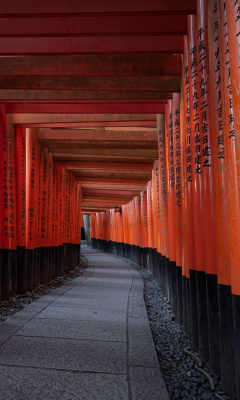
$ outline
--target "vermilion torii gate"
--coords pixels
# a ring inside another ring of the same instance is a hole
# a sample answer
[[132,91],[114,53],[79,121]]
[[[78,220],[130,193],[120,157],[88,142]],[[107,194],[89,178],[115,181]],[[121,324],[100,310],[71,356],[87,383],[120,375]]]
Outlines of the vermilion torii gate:
[[[0,118],[2,132],[0,149],[1,249],[1,301],[17,293],[22,293],[64,272],[78,263],[82,214],[90,214],[93,245],[119,253],[151,268],[168,295],[172,307],[191,339],[193,345],[210,364],[211,371],[221,376],[224,389],[233,397],[240,398],[240,304],[240,292],[239,137],[239,33],[240,5],[238,0],[184,0],[100,1],[56,0],[50,1],[2,0],[0,6]],[[114,212],[114,205],[120,206],[120,212]]]

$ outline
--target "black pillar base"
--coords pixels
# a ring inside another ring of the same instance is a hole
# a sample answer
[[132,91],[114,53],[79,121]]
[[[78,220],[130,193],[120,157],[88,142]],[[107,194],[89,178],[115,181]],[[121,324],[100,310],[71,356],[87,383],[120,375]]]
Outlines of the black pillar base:
[[196,271],[197,293],[198,325],[198,333],[199,343],[200,355],[206,363],[209,359],[208,333],[208,319],[207,300],[207,296],[206,273],[202,271]]
[[18,292],[17,270],[17,250],[13,249],[15,250],[9,250],[8,259],[9,270],[10,280],[10,295],[12,296]]
[[209,351],[209,358],[210,370],[214,375],[221,376],[220,359],[220,350],[219,327],[219,311],[218,292],[218,288],[217,275],[209,274],[206,275],[207,283],[207,296],[208,318],[208,329]]
[[219,293],[219,327],[220,325],[219,334],[220,339],[221,369],[221,381],[223,390],[227,392],[231,397],[235,398],[237,394],[236,385],[236,375],[235,362],[234,329],[234,325],[233,310],[232,301],[231,286],[225,285],[219,285],[218,289]]
[[237,398],[240,399],[240,296],[236,295],[232,295],[233,305],[233,314],[234,328],[235,348],[235,358],[236,372],[237,392]]
[[1,249],[1,261],[0,265],[1,271],[1,293],[2,301],[6,301],[9,300],[10,296],[10,277],[8,263],[8,254],[9,250],[7,249]]
[[197,292],[196,275],[197,271],[195,270],[190,270],[189,273],[189,282],[190,302],[190,309],[191,329],[191,340],[193,349],[197,351],[198,349],[199,344],[198,335],[198,318],[197,297]]

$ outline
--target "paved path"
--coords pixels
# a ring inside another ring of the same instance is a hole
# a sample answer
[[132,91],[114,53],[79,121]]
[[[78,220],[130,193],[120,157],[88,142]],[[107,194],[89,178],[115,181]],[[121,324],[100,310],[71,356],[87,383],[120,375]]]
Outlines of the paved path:
[[139,400],[169,400],[159,367],[152,339],[143,297],[143,283],[141,275],[121,259],[84,246],[82,252],[88,260],[89,266],[83,275],[54,290],[4,322],[0,324],[0,398],[6,400]]

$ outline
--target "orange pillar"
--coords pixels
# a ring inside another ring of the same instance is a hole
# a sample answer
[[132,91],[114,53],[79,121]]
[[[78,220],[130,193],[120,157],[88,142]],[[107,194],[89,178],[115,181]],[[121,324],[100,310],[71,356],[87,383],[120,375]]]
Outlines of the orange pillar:
[[167,287],[169,263],[169,247],[168,240],[169,236],[168,227],[168,214],[167,191],[167,183],[166,160],[166,142],[165,138],[166,134],[165,129],[165,115],[157,115],[157,124],[158,140],[159,160],[158,164],[159,172],[159,198],[160,220],[160,246],[161,260],[160,264],[161,284],[165,292],[167,292]]
[[[214,345],[214,357],[210,357],[210,366],[213,373],[222,376],[222,382],[223,388],[230,388],[229,374],[231,374],[230,381],[235,371],[235,367],[232,355],[234,351],[233,342],[233,318],[231,302],[231,287],[230,260],[228,234],[228,219],[227,172],[228,168],[227,161],[226,143],[223,132],[224,126],[223,120],[224,118],[223,114],[229,114],[226,110],[227,104],[223,107],[224,101],[224,69],[229,67],[222,59],[222,50],[225,54],[226,46],[222,47],[222,40],[226,41],[225,33],[221,33],[222,29],[225,31],[227,27],[220,17],[220,3],[217,7],[215,2],[211,0],[209,4],[208,16],[209,30],[209,69],[211,101],[212,105],[211,110],[211,134],[212,138],[213,180],[213,190],[215,221],[217,272],[219,312],[213,322],[219,324],[219,336],[216,335],[216,343],[221,344],[218,346]],[[222,9],[225,7],[221,4]]]
[[1,274],[0,276],[1,280],[1,287],[0,294],[3,301],[9,299],[10,295],[10,279],[8,265],[9,239],[9,227],[8,220],[9,216],[8,203],[9,196],[8,195],[8,134],[7,136],[8,130],[7,118],[4,105],[0,103],[0,112],[1,134],[0,162],[1,169],[0,192],[1,209],[0,211],[1,223],[0,222],[1,229]]
[[26,260],[27,282],[27,289],[32,290],[34,286],[35,277],[36,271],[36,265],[34,261],[35,235],[35,222],[37,205],[36,202],[36,187],[37,181],[36,158],[36,149],[37,145],[36,138],[36,130],[31,128],[27,128],[26,131]]
[[[233,316],[235,343],[235,347],[234,351],[235,357],[236,387],[235,394],[233,389],[232,396],[236,396],[240,397],[240,340],[239,336],[240,324],[240,267],[240,250],[239,246],[240,236],[240,140],[240,123],[239,90],[240,74],[239,70],[240,20],[240,5],[238,0],[233,1],[225,0],[226,10],[227,30],[227,47],[223,58],[226,63],[229,57],[228,74],[225,74],[224,83],[228,85],[225,87],[224,98],[226,106],[224,125],[224,129],[227,148],[228,172],[228,193],[229,215],[229,237],[230,259],[231,281],[233,309]],[[222,40],[226,39],[221,33]],[[229,378],[233,377],[229,371]]]
[[189,64],[189,56],[188,39],[185,35],[184,40],[183,71],[183,75],[184,79],[183,83],[184,91],[184,104],[183,108],[184,112],[183,130],[184,132],[182,140],[184,150],[182,153],[184,170],[183,168],[183,187],[185,184],[185,192],[186,194],[184,198],[183,208],[184,222],[184,233],[185,231],[184,239],[185,243],[184,250],[184,257],[183,274],[186,278],[183,281],[183,291],[185,292],[183,308],[186,310],[183,310],[183,322],[188,333],[191,333],[191,322],[190,289],[189,272],[190,270],[195,271],[195,249],[194,230],[193,207],[193,185],[194,163],[193,152],[192,148],[195,144],[192,140],[191,127],[191,111],[190,107],[193,103],[190,103],[190,75],[192,72],[191,64]]
[[181,219],[183,199],[182,186],[182,167],[181,162],[182,160],[181,155],[182,149],[180,145],[180,93],[173,93],[172,108],[173,141],[173,149],[174,171],[175,207],[175,234],[176,256],[176,265],[174,273],[175,285],[176,290],[175,291],[176,295],[175,296],[173,290],[173,309],[177,315],[180,321],[182,321],[182,253],[182,228]]
[[26,267],[25,260],[26,238],[26,129],[19,125],[17,125],[16,128],[16,203],[17,225],[17,248],[18,260],[17,258],[18,266],[18,292],[23,294],[26,290]]
[[[193,165],[193,172],[192,176],[193,184],[193,213],[194,229],[195,251],[195,267],[190,265],[189,276],[190,307],[191,319],[191,338],[194,350],[198,348],[198,299],[200,299],[200,293],[198,296],[197,283],[197,276],[200,272],[204,273],[205,267],[204,253],[203,232],[202,209],[201,193],[202,185],[202,145],[200,135],[200,113],[199,109],[198,80],[198,72],[196,38],[196,19],[194,15],[189,16],[188,33],[188,65],[190,66],[189,73],[189,98],[190,110],[191,132],[190,143],[191,141],[191,157]],[[205,295],[203,299],[207,299]]]

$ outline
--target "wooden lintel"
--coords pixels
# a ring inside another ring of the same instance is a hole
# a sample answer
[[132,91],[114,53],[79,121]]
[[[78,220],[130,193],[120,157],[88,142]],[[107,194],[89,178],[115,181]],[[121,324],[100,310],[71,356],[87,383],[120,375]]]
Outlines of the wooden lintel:
[[103,127],[108,122],[114,122],[118,123],[115,126],[120,122],[134,123],[138,121],[145,122],[150,124],[156,121],[156,114],[153,113],[149,114],[140,114],[142,115],[132,113],[122,114],[111,114],[107,113],[103,114],[94,113],[89,115],[90,114],[74,114],[70,113],[66,114],[65,113],[55,114],[51,114],[47,113],[41,114],[31,113],[33,114],[23,113],[14,113],[12,117],[14,124],[44,124],[42,123],[48,124],[63,123],[67,124],[72,123],[76,123],[76,128],[78,125],[78,123],[85,122],[91,124],[95,122],[103,122]]
[[177,76],[140,76],[95,77],[67,77],[63,76],[61,77],[0,77],[0,89],[6,89],[43,90],[74,90],[108,91],[138,91],[152,91],[173,92],[180,91],[180,87],[181,77]]
[[51,55],[47,56],[18,56],[0,57],[0,76],[18,76],[22,77],[31,76],[48,76],[52,77],[57,76],[61,77],[96,76],[161,76],[159,75],[172,76],[181,75],[181,56],[176,54],[158,54],[128,55],[85,55],[73,56],[69,55],[55,56]]
[[37,129],[37,138],[42,141],[49,140],[62,140],[73,141],[71,140],[94,141],[124,141],[124,140],[136,142],[136,141],[153,142],[157,141],[157,132],[149,131],[130,131],[126,130],[122,132],[120,128],[119,131],[103,130],[68,130],[59,130],[47,129],[49,130]]

